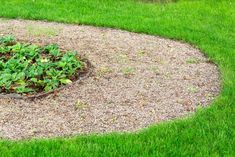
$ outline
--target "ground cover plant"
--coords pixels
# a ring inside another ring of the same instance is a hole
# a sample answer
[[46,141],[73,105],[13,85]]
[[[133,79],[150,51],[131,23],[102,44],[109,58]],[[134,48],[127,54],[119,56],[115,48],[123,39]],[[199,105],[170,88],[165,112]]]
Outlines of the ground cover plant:
[[60,50],[58,44],[52,44],[44,46],[38,46],[33,44],[27,43],[23,43],[17,42],[14,36],[9,35],[0,38],[0,88],[1,86],[0,92],[5,94],[10,93],[28,94],[44,92],[48,92],[56,89],[62,85],[70,84],[74,81],[78,79],[80,72],[84,70],[86,64],[78,57],[76,52],[64,51]]
[[169,38],[186,41],[198,47],[214,62],[219,66],[223,85],[220,96],[209,108],[199,111],[191,118],[181,120],[167,123],[163,123],[136,134],[114,134],[98,136],[94,135],[90,136],[80,136],[71,138],[47,139],[41,140],[19,141],[15,142],[11,141],[1,140],[0,145],[0,156],[63,156],[235,156],[235,96],[235,49],[234,45],[235,41],[235,20],[235,0],[219,1],[212,0],[182,1],[167,4],[143,3],[130,0],[116,1],[111,0],[101,1],[91,1],[85,0],[79,1],[69,0],[65,1],[55,0],[38,0],[34,1],[30,0],[14,0],[10,1],[0,0],[0,16],[10,18],[40,19],[53,21],[111,27],[155,35],[160,35]]

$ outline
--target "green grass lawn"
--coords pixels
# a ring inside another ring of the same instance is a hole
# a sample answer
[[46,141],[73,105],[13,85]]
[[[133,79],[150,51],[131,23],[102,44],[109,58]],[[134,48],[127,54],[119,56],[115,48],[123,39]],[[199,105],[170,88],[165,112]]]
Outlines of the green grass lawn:
[[75,156],[145,156],[235,156],[235,0],[202,0],[194,1],[192,0],[161,4],[157,3],[141,3],[140,1],[122,0],[47,0],[0,0],[0,17],[33,19],[92,25],[117,28],[131,31],[163,36],[169,38],[186,41],[201,49],[207,56],[219,66],[221,72],[222,88],[221,94],[211,106],[206,109],[201,109],[191,118],[158,124],[136,134],[119,134],[80,136],[69,138],[61,138],[21,141],[12,141],[0,140],[0,156],[19,156],[24,157],[43,156],[47,157],[56,156],[64,156],[62,157]]

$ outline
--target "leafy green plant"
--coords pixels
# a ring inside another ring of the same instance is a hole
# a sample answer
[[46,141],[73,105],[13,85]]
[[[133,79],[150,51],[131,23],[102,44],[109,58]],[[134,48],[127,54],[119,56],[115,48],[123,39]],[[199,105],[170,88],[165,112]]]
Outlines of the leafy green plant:
[[79,58],[75,52],[67,51],[65,52],[60,50],[59,46],[56,44],[52,44],[41,47],[31,44],[16,42],[15,37],[13,36],[6,36],[0,38],[0,92],[5,93],[11,93],[28,94],[45,91],[46,92],[53,90],[65,84],[70,84],[79,77],[79,71],[82,71],[86,67],[84,62]]
[[8,44],[15,41],[15,37],[11,35],[10,35],[0,38],[0,44]]

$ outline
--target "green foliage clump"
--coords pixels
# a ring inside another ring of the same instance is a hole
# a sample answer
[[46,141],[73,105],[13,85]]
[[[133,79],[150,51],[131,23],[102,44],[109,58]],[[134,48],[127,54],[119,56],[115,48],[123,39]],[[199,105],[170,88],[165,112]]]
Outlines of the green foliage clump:
[[55,89],[64,84],[68,84],[72,83],[72,81],[77,79],[79,72],[84,69],[85,63],[77,56],[75,52],[66,51],[66,52],[60,50],[57,44],[52,44],[42,47],[33,44],[23,43],[17,42],[14,36],[9,35],[0,38],[0,93],[11,93],[30,94],[40,92],[47,92]]

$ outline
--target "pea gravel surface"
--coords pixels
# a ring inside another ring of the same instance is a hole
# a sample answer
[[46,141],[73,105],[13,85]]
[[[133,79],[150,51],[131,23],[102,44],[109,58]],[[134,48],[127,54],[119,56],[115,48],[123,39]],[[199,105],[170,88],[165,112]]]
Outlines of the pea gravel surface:
[[21,100],[8,98],[0,99],[0,138],[17,140],[21,139],[54,137],[96,133],[121,132],[130,132],[139,130],[147,127],[152,124],[191,115],[199,107],[206,107],[219,94],[220,88],[220,75],[217,66],[213,64],[197,49],[188,44],[159,37],[106,28],[101,28],[89,26],[64,24],[39,21],[17,20],[12,20],[0,19],[0,36],[11,34],[21,41],[42,45],[56,43],[65,50],[76,50],[80,54],[88,59],[94,65],[93,74],[88,78],[79,83],[74,83],[73,85],[58,92],[39,99],[30,100],[30,99]]

